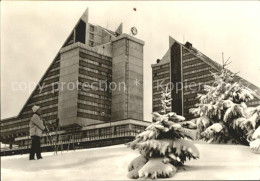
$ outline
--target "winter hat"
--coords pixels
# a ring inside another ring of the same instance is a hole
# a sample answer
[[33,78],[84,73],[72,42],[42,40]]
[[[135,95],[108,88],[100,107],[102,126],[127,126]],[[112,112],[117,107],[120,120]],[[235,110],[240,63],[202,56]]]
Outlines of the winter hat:
[[33,112],[36,112],[40,107],[35,105],[32,107]]

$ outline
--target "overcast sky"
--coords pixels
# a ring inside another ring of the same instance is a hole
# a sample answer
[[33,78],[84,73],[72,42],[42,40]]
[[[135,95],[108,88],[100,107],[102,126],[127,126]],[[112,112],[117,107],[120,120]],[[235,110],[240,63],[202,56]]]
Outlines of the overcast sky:
[[[83,1],[77,2],[42,2],[1,2],[1,114],[2,118],[13,116],[17,115],[28,98],[31,92],[27,90],[21,91],[16,91],[12,90],[12,83],[17,81],[34,82],[38,82],[52,61],[77,21],[88,6],[89,7],[90,23],[98,24],[114,31],[118,25],[123,22],[124,33],[129,33],[132,26],[137,27],[138,33],[137,38],[141,39],[145,41],[144,53],[144,82],[151,82],[152,78],[151,71],[151,64],[155,62],[157,58],[162,58],[168,48],[168,39],[169,35],[182,43],[188,41],[195,47],[220,64],[222,60],[221,55],[223,51],[226,58],[231,57],[232,63],[229,67],[232,71],[236,72],[240,71],[239,75],[260,87],[260,3],[256,1],[246,2],[234,1],[204,2],[194,1],[196,2],[187,1],[181,2],[177,1],[157,2],[153,1],[135,2],[99,2],[87,2]],[[152,106],[152,90],[150,85],[144,88],[144,119],[147,120],[151,119]],[[134,7],[138,11],[133,11]]]

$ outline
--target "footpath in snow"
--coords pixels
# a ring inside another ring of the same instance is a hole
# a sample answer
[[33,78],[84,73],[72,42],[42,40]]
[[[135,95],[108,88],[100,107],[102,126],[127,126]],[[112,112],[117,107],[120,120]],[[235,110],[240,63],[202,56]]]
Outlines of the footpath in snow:
[[[108,147],[88,149],[72,151],[65,151],[61,154],[55,155],[53,152],[43,153],[43,160],[28,161],[28,155],[19,155],[3,157],[1,159],[1,180],[4,181],[47,181],[64,181],[107,180],[129,180],[126,175],[128,174],[127,168],[132,159],[139,156],[138,152],[132,150],[124,145],[117,145]],[[184,168],[178,171],[176,175],[169,179],[180,180],[216,180],[220,179],[245,180],[260,180],[260,154],[255,154],[251,152],[249,147],[238,145],[223,145],[198,143],[200,144],[196,144],[200,152],[200,159],[196,160],[187,161]]]

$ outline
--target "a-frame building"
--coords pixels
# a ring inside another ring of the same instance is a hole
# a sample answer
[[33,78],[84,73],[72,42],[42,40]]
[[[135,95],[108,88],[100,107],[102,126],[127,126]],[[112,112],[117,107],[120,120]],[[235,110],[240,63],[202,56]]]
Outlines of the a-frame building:
[[[112,31],[97,25],[88,22],[88,8],[80,18],[57,54],[49,67],[40,80],[38,85],[32,93],[17,116],[1,120],[1,142],[5,143],[18,145],[17,150],[22,150],[28,148],[30,143],[28,124],[33,113],[31,109],[33,105],[37,105],[41,107],[43,113],[42,117],[46,122],[54,139],[59,138],[60,143],[68,146],[72,139],[77,141],[81,147],[91,147],[115,144],[126,142],[133,138],[135,134],[143,130],[148,123],[143,120],[143,85],[134,86],[134,80],[143,81],[143,50],[144,42],[130,35],[123,33],[123,27],[122,22],[115,31]],[[45,134],[41,141],[44,149],[52,149]],[[56,131],[57,125],[55,124],[58,119],[62,130]]]
[[[213,83],[214,79],[211,72],[219,72],[222,70],[222,66],[209,58],[201,52],[192,46],[192,44],[188,42],[182,44],[177,41],[171,37],[169,37],[169,48],[161,60],[158,59],[156,64],[152,64],[153,96],[153,111],[161,112],[161,90],[167,86],[172,85],[172,99],[171,109],[172,111],[184,116],[188,119],[193,118],[193,115],[189,113],[189,109],[193,107],[197,102],[198,104],[197,94],[203,92],[203,84],[209,84]],[[254,95],[254,100],[248,102],[248,106],[255,106],[260,105],[260,88],[242,78],[237,75],[236,79],[255,92]]]

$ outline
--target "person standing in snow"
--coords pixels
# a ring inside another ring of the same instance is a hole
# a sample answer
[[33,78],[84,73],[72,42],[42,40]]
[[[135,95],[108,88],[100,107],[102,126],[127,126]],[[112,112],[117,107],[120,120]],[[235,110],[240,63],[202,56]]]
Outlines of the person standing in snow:
[[37,159],[42,159],[40,145],[40,141],[42,134],[45,129],[44,122],[43,124],[43,120],[41,117],[41,110],[39,106],[34,105],[32,108],[34,114],[33,115],[31,119],[29,124],[30,132],[30,136],[32,141],[32,145],[31,146],[29,160],[34,160],[35,155],[36,153]]

